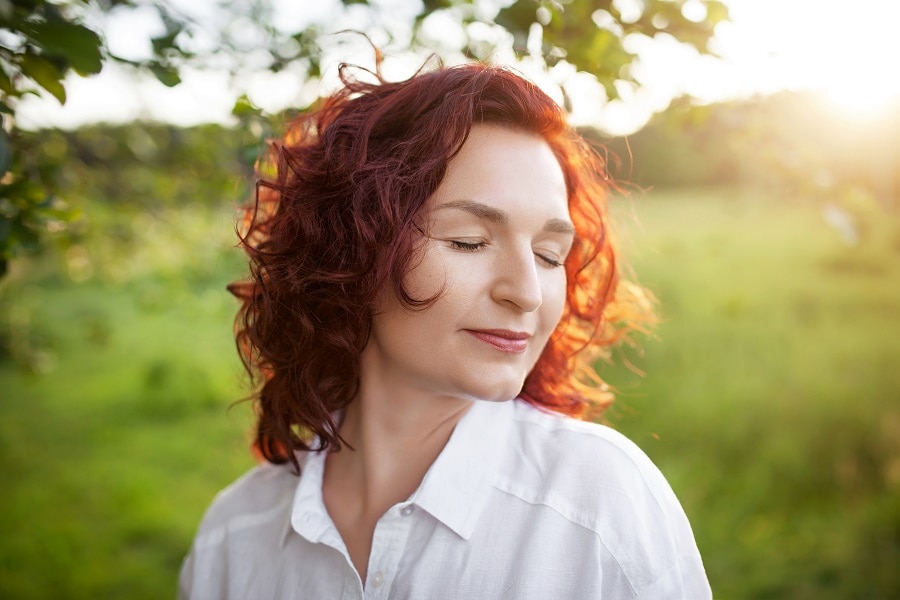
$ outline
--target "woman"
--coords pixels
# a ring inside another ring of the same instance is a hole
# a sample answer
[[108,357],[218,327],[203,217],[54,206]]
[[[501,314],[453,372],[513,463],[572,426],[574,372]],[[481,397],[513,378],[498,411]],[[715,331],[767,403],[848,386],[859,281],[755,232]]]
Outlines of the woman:
[[395,598],[399,599],[704,598],[711,594],[688,521],[662,475],[635,445],[608,428],[571,417],[599,414],[612,398],[591,367],[608,346],[648,317],[639,289],[620,280],[607,228],[601,162],[569,126],[557,105],[532,84],[504,68],[470,65],[421,73],[402,83],[361,83],[342,71],[344,88],[296,123],[262,166],[256,204],[247,211],[242,242],[251,259],[252,280],[230,288],[243,302],[237,323],[237,341],[249,373],[258,375],[256,446],[266,460],[218,496],[204,518],[181,575],[180,595],[185,598]]

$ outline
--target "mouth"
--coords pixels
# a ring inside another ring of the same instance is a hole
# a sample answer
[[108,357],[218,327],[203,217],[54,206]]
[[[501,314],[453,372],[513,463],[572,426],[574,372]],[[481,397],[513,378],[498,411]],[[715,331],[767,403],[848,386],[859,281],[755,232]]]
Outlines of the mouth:
[[526,333],[507,330],[495,329],[473,330],[466,329],[465,331],[480,341],[502,352],[513,354],[521,354],[525,352],[527,348],[528,340],[531,336]]

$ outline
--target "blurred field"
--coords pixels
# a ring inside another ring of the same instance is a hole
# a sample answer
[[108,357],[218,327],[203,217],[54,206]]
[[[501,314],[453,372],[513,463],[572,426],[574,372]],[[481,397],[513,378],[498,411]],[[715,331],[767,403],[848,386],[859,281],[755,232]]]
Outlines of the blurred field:
[[[847,247],[814,206],[773,195],[725,188],[654,192],[616,207],[626,249],[642,282],[658,294],[663,321],[654,339],[642,340],[643,355],[624,349],[618,363],[600,370],[621,392],[609,419],[650,454],[667,475],[690,516],[717,598],[900,598],[900,234],[900,218],[877,209],[858,215],[859,245]],[[217,209],[171,208],[166,227],[137,227],[143,233],[129,254],[114,254],[103,270],[71,253],[60,271],[47,259],[23,264],[0,288],[0,313],[10,353],[0,358],[0,468],[4,482],[0,504],[0,598],[172,598],[177,571],[204,508],[216,492],[252,464],[248,449],[249,406],[227,407],[246,393],[229,332],[234,306],[223,286],[240,275],[242,260],[229,246],[230,216]],[[622,365],[623,358],[648,373],[642,379]]]
[[641,381],[620,367],[603,373],[621,389],[612,420],[654,458],[670,480],[690,516],[717,598],[900,598],[900,316],[900,220],[875,208],[857,215],[860,244],[848,248],[813,206],[770,194],[723,189],[656,193],[634,205],[643,230],[632,223],[625,240],[642,282],[658,293],[663,321],[654,340],[644,343],[645,356],[632,360],[648,373]]

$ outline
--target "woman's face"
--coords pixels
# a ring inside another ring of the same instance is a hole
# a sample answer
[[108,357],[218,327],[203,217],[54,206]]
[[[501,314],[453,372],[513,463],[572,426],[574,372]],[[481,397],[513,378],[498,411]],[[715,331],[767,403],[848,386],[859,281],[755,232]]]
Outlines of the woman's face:
[[463,398],[501,401],[515,398],[560,319],[565,304],[566,276],[563,264],[573,242],[574,229],[570,220],[563,172],[549,146],[539,137],[500,127],[477,125],[450,164],[443,180],[424,208],[421,217],[422,240],[404,283],[411,297],[424,300],[440,292],[437,302],[423,310],[411,310],[401,305],[390,288],[382,293],[376,308],[371,336],[362,356],[362,379],[374,376],[389,386],[403,386],[429,394]]

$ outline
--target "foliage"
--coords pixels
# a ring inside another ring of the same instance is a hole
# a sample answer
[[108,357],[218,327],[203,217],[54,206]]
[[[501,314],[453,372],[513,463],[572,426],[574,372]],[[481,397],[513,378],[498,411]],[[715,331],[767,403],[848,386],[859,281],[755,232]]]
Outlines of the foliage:
[[[52,181],[59,162],[43,160],[26,152],[21,146],[21,133],[15,126],[15,110],[18,99],[28,94],[37,94],[41,88],[64,104],[66,100],[65,79],[70,72],[83,76],[99,73],[107,60],[128,62],[152,72],[168,86],[178,83],[177,72],[170,63],[171,50],[185,56],[172,39],[154,40],[155,57],[141,63],[126,61],[109,54],[99,34],[81,22],[79,10],[92,5],[88,0],[63,5],[43,0],[0,0],[0,33],[4,34],[0,47],[0,111],[3,115],[3,126],[0,130],[0,246],[0,278],[6,273],[9,259],[18,254],[40,250],[45,233],[63,231],[78,215],[61,198]],[[106,10],[134,6],[132,0],[104,0],[99,6]]]
[[686,1],[680,0],[647,0],[632,4],[634,11],[621,9],[626,3],[604,0],[577,2],[573,0],[518,0],[499,12],[495,20],[514,35],[517,47],[524,48],[532,27],[539,23],[542,31],[541,53],[550,65],[565,59],[579,70],[593,74],[604,87],[609,97],[614,99],[618,95],[614,84],[618,81],[634,82],[629,67],[636,56],[622,43],[627,35],[634,34],[653,36],[665,32],[705,53],[716,25],[728,17],[726,4],[717,0],[708,0],[696,5],[703,15],[701,19],[689,19],[683,10]]
[[[77,217],[51,183],[54,166],[22,152],[14,118],[17,99],[42,89],[64,104],[66,100],[65,77],[70,73],[85,76],[98,73],[106,62],[117,62],[151,74],[167,86],[177,85],[184,66],[209,67],[221,64],[224,55],[232,72],[247,68],[277,72],[298,63],[306,77],[318,77],[322,52],[318,39],[328,24],[313,23],[298,31],[289,31],[275,24],[272,0],[223,0],[219,6],[226,18],[222,27],[205,27],[165,0],[77,0],[64,4],[43,0],[0,0],[0,111],[3,115],[3,126],[0,130],[0,279],[6,273],[8,261],[15,256],[41,249],[46,233],[65,229]],[[628,66],[635,57],[623,47],[623,39],[630,34],[653,35],[664,32],[706,51],[715,24],[728,17],[726,7],[718,0],[694,0],[693,7],[701,6],[702,18],[689,18],[681,11],[688,0],[644,0],[633,14],[622,13],[619,2],[600,0],[585,2],[566,0],[515,0],[497,14],[487,13],[477,0],[430,0],[423,3],[412,24],[413,37],[406,42],[413,47],[422,48],[421,27],[429,17],[442,14],[462,24],[467,36],[465,52],[484,60],[496,49],[469,26],[478,23],[503,27],[512,34],[520,51],[533,31],[542,31],[541,51],[550,65],[565,60],[597,77],[612,98],[616,95],[615,81],[633,81]],[[110,53],[97,29],[84,24],[87,16],[140,7],[155,10],[165,30],[151,40],[152,55],[142,60],[125,59]],[[366,9],[376,16],[385,11],[378,2],[366,0],[341,0],[346,11]],[[236,113],[246,112],[246,98],[235,106]],[[197,40],[208,37],[205,47]]]
[[40,241],[38,232],[47,224],[64,222],[72,217],[52,196],[44,183],[49,165],[31,160],[28,156],[16,150],[18,133],[13,126],[15,100],[25,94],[36,93],[35,85],[39,86],[62,102],[66,99],[63,77],[71,69],[85,76],[99,72],[102,66],[101,39],[95,32],[68,17],[63,8],[47,2],[13,2],[6,0],[0,2],[0,25],[6,34],[0,47],[0,108],[5,126],[0,131],[0,205],[0,278],[5,273],[8,259],[16,252],[35,249]]

